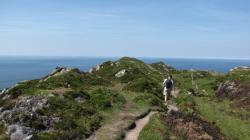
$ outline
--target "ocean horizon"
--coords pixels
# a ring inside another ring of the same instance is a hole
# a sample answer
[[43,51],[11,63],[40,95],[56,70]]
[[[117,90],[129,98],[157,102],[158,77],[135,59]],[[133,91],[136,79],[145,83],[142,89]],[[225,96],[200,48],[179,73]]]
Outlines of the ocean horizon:
[[[111,60],[113,61],[118,59],[121,57],[50,57],[12,56],[0,56],[0,89],[7,88],[12,86],[21,81],[35,79],[40,78],[50,73],[54,68],[58,66],[63,67],[67,67],[78,68],[83,71],[87,71],[93,67],[106,61]],[[250,66],[250,60],[244,59],[209,59],[187,58],[163,58],[151,57],[153,58],[147,57],[136,57],[146,63],[153,63],[161,61],[179,70],[191,70],[189,69],[199,70],[214,71],[223,73],[227,73],[230,69],[234,67],[245,66]]]

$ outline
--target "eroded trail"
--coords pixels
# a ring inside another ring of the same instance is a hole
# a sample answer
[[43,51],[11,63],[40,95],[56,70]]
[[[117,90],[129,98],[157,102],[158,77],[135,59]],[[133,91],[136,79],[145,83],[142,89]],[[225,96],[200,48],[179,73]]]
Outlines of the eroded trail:
[[[158,112],[151,112],[143,118],[136,121],[135,122],[136,126],[135,128],[131,130],[126,133],[125,140],[137,140],[139,136],[139,135],[143,128],[147,125],[149,121],[151,116],[156,113]],[[170,111],[178,111],[178,108],[175,106],[171,104],[167,105],[167,106]],[[172,95],[175,99],[178,95],[179,93],[179,90],[177,89],[175,89],[172,94]]]
[[130,101],[128,101],[123,109],[118,114],[114,114],[114,115],[111,120],[102,126],[96,131],[94,135],[93,135],[89,138],[86,140],[111,140],[118,139],[120,134],[121,134],[123,130],[127,128],[131,121],[132,123],[135,118],[136,118],[137,114],[136,114],[131,111],[130,112],[131,106],[131,105]]
[[125,137],[125,140],[137,140],[139,136],[139,135],[142,130],[146,125],[149,121],[151,116],[157,112],[151,112],[143,118],[138,120],[135,122],[136,126],[136,127],[128,132],[127,133]]

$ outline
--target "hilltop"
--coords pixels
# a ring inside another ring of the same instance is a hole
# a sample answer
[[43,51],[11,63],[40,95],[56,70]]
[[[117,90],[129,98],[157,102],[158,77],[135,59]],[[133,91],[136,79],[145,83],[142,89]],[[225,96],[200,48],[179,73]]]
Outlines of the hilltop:
[[[76,68],[57,67],[54,71],[40,79],[37,79],[21,82],[11,88],[1,91],[0,98],[0,139],[37,139],[41,140],[52,139],[105,139],[109,140],[116,139],[123,139],[127,131],[134,126],[135,121],[143,117],[152,111],[158,112],[151,116],[151,118],[149,122],[139,135],[139,139],[143,140],[148,139],[223,139],[246,139],[250,137],[249,126],[250,92],[249,84],[250,78],[250,73],[247,69],[241,70],[235,69],[227,74],[222,74],[204,71],[197,71],[177,70],[170,66],[161,62],[151,64],[147,64],[135,58],[124,57],[116,61],[108,61],[93,68],[88,72],[83,72]],[[162,95],[162,80],[166,74],[172,74],[175,81],[175,87],[179,94],[170,103],[179,108],[177,112],[169,112],[168,108],[163,104]],[[158,129],[162,130],[154,133],[147,133]]]

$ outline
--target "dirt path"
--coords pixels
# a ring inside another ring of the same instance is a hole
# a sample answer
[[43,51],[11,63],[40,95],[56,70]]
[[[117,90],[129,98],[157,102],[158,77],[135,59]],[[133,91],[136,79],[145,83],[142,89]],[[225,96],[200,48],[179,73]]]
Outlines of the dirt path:
[[94,135],[93,135],[89,138],[86,140],[113,140],[119,138],[122,131],[126,129],[130,123],[134,121],[138,114],[133,113],[131,110],[131,105],[132,105],[131,101],[128,100],[123,109],[117,114],[113,114],[113,115],[108,122],[107,122],[96,131]]
[[136,127],[128,132],[125,137],[125,140],[137,140],[139,136],[139,135],[142,130],[146,125],[149,121],[151,116],[157,112],[150,112],[148,115],[143,118],[138,120],[135,122],[136,126]]

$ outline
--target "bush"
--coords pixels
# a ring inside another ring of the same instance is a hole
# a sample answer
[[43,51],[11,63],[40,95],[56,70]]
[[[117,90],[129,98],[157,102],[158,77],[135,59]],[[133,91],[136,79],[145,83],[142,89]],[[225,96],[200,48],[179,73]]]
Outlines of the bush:
[[124,90],[128,90],[136,92],[143,92],[152,93],[159,96],[159,95],[162,91],[161,92],[161,88],[157,82],[153,80],[146,77],[141,78],[137,79],[136,79],[132,81],[125,87],[124,86]]
[[41,132],[37,134],[34,139],[41,140],[58,140],[61,138],[58,138],[58,133],[54,132]]
[[81,73],[73,71],[71,71],[62,75],[55,76],[48,79],[39,84],[39,87],[43,89],[52,89],[56,88],[63,87],[77,88],[86,86],[99,85],[107,85],[111,84],[110,82],[100,77],[95,76],[97,75],[86,73]]
[[162,101],[156,96],[152,94],[147,93],[143,93],[137,96],[133,99],[133,102],[141,104],[147,104],[155,106],[160,106],[162,105]]
[[105,89],[98,89],[94,91],[89,95],[91,95],[90,102],[97,108],[103,110],[103,109],[107,109],[117,106],[117,107],[121,107],[126,101],[126,99],[121,94],[117,93],[114,91],[109,90]]
[[31,80],[29,81],[18,83],[18,85],[13,88],[10,89],[8,93],[9,94],[10,94],[12,99],[14,99],[21,95],[22,94],[26,94],[26,95],[28,94],[29,95],[34,93],[38,88],[36,86],[39,80]]
[[62,95],[66,98],[73,99],[80,97],[85,99],[88,100],[90,99],[90,97],[88,93],[84,91],[70,91],[65,93]]
[[[95,107],[88,103],[88,101],[79,103],[72,98],[76,95],[85,95],[85,93],[81,92],[79,93],[72,93],[72,95],[71,96],[69,92],[67,96],[60,97],[62,96],[50,97],[48,100],[49,107],[42,109],[39,110],[39,114],[42,114],[48,116],[55,117],[59,117],[60,121],[54,124],[54,128],[56,133],[61,137],[56,139],[83,139],[93,133],[93,131],[97,129],[100,125],[101,119],[102,119]],[[45,139],[51,134],[45,133],[47,134],[41,134],[37,136],[41,139]],[[40,127],[39,122],[36,126],[36,122],[34,126],[35,127]]]
[[176,98],[174,98],[174,102],[181,108],[182,113],[189,114],[191,114],[195,112],[195,106],[196,104],[192,96],[186,95],[181,95]]

